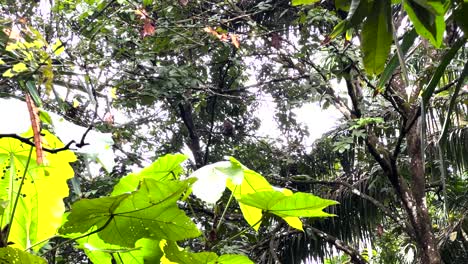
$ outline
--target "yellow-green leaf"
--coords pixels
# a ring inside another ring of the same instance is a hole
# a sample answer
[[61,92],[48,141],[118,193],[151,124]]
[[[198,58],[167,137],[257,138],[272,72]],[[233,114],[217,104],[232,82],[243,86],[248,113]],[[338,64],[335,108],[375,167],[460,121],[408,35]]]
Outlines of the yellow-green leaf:
[[317,2],[319,2],[319,0],[292,0],[292,6],[304,5],[308,5],[313,4]]
[[13,64],[12,70],[17,73],[23,72],[28,70],[27,65],[21,62],[19,63],[18,63],[14,65]]
[[39,257],[31,254],[27,252],[21,250],[17,248],[9,247],[3,247],[5,248],[0,248],[0,263],[17,264],[45,264],[47,263],[45,259]]
[[[25,144],[16,139],[2,138],[0,142],[0,165],[2,169],[0,173],[2,177],[0,181],[0,199],[12,201],[18,192],[20,184],[22,183],[21,193],[18,204],[14,213],[14,220],[11,226],[9,241],[14,242],[16,248],[24,249],[39,242],[47,239],[54,235],[62,222],[62,215],[65,210],[63,199],[69,195],[67,180],[73,177],[74,173],[69,163],[77,159],[71,151],[62,151],[55,154],[44,152],[46,165],[40,165],[36,163],[35,151],[32,151],[32,156],[25,174],[25,170],[31,146]],[[65,145],[46,130],[42,130],[43,134],[44,146],[51,149],[60,148]],[[12,203],[10,202],[2,219],[2,227],[9,222],[9,217],[12,213]],[[32,130],[22,136],[28,138],[32,136]]]
[[[227,187],[233,192],[233,196],[238,200],[244,195],[258,192],[265,191],[273,190],[273,188],[265,178],[259,174],[254,171],[248,169],[244,169],[244,179],[240,185],[235,185],[229,178],[227,182]],[[250,206],[243,203],[239,201],[239,205],[245,219],[251,227],[257,230],[260,226],[260,221],[263,215],[261,209]]]
[[58,40],[52,45],[52,50],[56,56],[60,55],[63,51],[64,53],[65,48],[63,44],[60,39],[56,39]]
[[12,69],[9,69],[5,71],[2,75],[3,77],[10,78],[15,76],[15,75],[12,71]]

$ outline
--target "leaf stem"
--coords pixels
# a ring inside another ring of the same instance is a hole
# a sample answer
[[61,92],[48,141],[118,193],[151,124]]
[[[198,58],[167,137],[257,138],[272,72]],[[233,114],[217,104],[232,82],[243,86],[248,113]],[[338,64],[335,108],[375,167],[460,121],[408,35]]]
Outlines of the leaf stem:
[[[29,152],[27,161],[24,170],[23,174],[18,190],[13,207],[11,211],[10,219],[9,224],[10,225],[7,229],[7,231],[5,237],[4,236],[5,241],[5,245],[7,244],[10,232],[13,222],[15,213],[21,192],[24,181],[29,167],[30,159],[31,161],[33,147],[31,145]],[[11,158],[10,163],[14,162]],[[12,176],[10,173],[10,181]],[[11,192],[13,192],[13,188],[12,187]]]
[[233,197],[234,192],[236,191],[237,185],[236,185],[233,191],[232,191],[225,208],[224,209],[219,222],[218,223],[217,228],[216,226],[216,231],[219,231],[219,229],[223,221],[225,215],[227,211],[227,209],[228,209]]
[[[216,247],[225,242],[227,242],[231,241],[241,235],[247,232],[250,228],[250,226],[249,226],[234,235],[233,236],[223,240],[219,242],[212,246],[212,249]],[[255,224],[251,225],[253,227],[257,225],[263,221],[265,217],[264,213],[262,216]]]
[[405,85],[405,87],[408,87],[409,83],[408,73],[406,67],[404,59],[404,56],[400,46],[398,42],[398,39],[395,25],[393,19],[389,19],[391,20],[392,32],[394,41],[396,48],[397,55],[399,60],[400,66],[402,72],[403,78]]

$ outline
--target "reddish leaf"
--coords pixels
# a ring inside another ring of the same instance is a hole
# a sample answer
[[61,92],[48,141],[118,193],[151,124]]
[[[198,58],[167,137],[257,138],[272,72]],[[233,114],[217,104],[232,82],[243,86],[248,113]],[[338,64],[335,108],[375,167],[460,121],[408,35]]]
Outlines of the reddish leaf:
[[147,36],[153,36],[155,33],[155,26],[153,22],[149,18],[145,19],[145,20],[141,34],[141,35],[143,38]]
[[112,125],[114,122],[114,116],[109,112],[107,112],[104,116],[103,120],[105,120],[103,121],[109,125]]
[[186,6],[187,5],[189,1],[187,0],[179,0],[179,4],[182,6]]

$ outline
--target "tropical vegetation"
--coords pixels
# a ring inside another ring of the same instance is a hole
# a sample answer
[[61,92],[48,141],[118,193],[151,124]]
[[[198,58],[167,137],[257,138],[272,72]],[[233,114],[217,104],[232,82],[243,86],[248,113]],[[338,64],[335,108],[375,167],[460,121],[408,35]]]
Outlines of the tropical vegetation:
[[[467,108],[468,44],[468,1],[456,0],[211,0],[79,0],[4,1],[0,1],[0,122],[0,213],[1,217],[0,256],[2,263],[418,263],[464,263],[468,261],[468,149]],[[312,106],[339,115],[335,126],[315,140],[310,134],[324,125],[318,122],[320,112],[299,115]],[[273,118],[277,126],[263,133],[268,118]]]

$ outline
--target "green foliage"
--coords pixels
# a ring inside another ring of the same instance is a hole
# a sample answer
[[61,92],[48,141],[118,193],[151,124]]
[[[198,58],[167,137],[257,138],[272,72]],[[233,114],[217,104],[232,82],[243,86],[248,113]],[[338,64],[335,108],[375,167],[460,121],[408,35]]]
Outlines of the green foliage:
[[[386,84],[390,79],[397,68],[400,65],[398,57],[398,54],[394,54],[387,64],[387,65],[382,73],[379,81],[376,87],[377,91],[381,91]],[[414,29],[410,31],[409,31],[403,36],[403,40],[400,46],[401,48],[402,54],[404,57],[407,53],[410,47],[413,45],[417,35],[416,31]]]
[[[464,145],[466,138],[462,66],[466,60],[466,18],[466,1],[419,0],[275,1],[138,1],[55,1],[50,14],[44,16],[36,1],[8,1],[1,4],[0,39],[0,72],[6,78],[0,85],[0,96],[23,98],[28,93],[37,106],[60,113],[61,118],[111,134],[115,142],[116,166],[100,172],[106,176],[90,180],[84,172],[85,162],[75,163],[74,193],[65,200],[71,209],[60,231],[62,238],[50,239],[60,226],[64,208],[62,199],[69,194],[66,180],[74,176],[68,162],[76,160],[69,151],[45,154],[48,164],[37,165],[35,151],[13,139],[0,138],[0,163],[5,168],[0,186],[0,210],[3,230],[12,229],[1,239],[9,262],[14,255],[30,259],[23,250],[30,247],[34,255],[39,250],[52,261],[75,261],[70,253],[72,241],[78,243],[76,254],[97,263],[252,263],[246,256],[229,254],[248,254],[257,262],[282,262],[302,263],[307,259],[349,261],[348,257],[332,259],[337,250],[310,229],[311,225],[339,239],[341,243],[363,248],[362,241],[377,242],[376,226],[382,223],[395,229],[376,250],[392,263],[400,261],[398,249],[416,242],[404,236],[405,223],[413,223],[395,193],[402,193],[389,183],[382,162],[395,161],[397,175],[411,186],[411,167],[405,127],[415,123],[427,125],[421,138],[426,156],[428,209],[432,215],[435,237],[441,237],[442,251],[454,245],[463,253],[460,235],[467,230],[459,221],[465,206],[465,187],[456,183],[467,176],[459,173],[467,162]],[[348,120],[313,144],[296,110],[318,102],[325,108],[335,106]],[[264,114],[277,120],[280,133],[276,139],[257,134]],[[139,172],[128,172],[160,154],[187,151],[187,146],[194,156],[192,160],[181,154],[163,156]],[[448,155],[434,158],[437,137],[447,138]],[[47,148],[63,147],[44,130]],[[265,100],[275,110],[254,115]],[[41,111],[42,124],[46,129],[54,118]],[[225,154],[239,157],[248,167],[234,159],[218,162]],[[448,168],[445,182],[437,171],[446,163]],[[428,110],[420,123],[418,109]],[[376,143],[375,153],[369,154],[368,145]],[[399,45],[402,53],[388,56]],[[7,242],[14,242],[18,250],[7,247]],[[211,28],[220,35],[209,34],[204,29]],[[446,55],[432,47],[447,49]],[[82,142],[94,146],[90,137]],[[392,20],[398,30],[392,33]],[[122,112],[128,116],[119,120]]]
[[[69,195],[67,180],[73,177],[74,173],[69,163],[77,159],[71,151],[65,151],[55,154],[45,153],[45,165],[37,165],[34,152],[29,159],[31,147],[15,139],[3,138],[0,141],[0,162],[2,168],[0,186],[0,199],[8,202],[2,217],[2,227],[9,225],[11,229],[7,240],[14,243],[19,249],[26,249],[32,245],[36,246],[53,236],[62,222],[62,215],[65,209],[63,199]],[[59,148],[65,146],[57,138],[48,132],[44,131],[48,147]],[[24,136],[31,137],[31,131]]]
[[33,255],[29,253],[25,252],[20,249],[11,247],[3,247],[5,248],[0,248],[0,263],[11,264],[46,264],[47,262],[43,259],[39,257]]
[[429,40],[435,47],[440,48],[442,44],[443,36],[445,29],[445,23],[444,16],[450,1],[441,0],[437,1],[424,1],[408,0],[404,0],[403,2],[405,10],[413,23],[417,33],[421,36]]
[[62,234],[94,232],[105,242],[126,247],[133,247],[136,241],[142,238],[146,238],[159,240],[164,239],[176,241],[199,236],[199,231],[187,216],[177,206],[176,202],[192,181],[159,182],[153,179],[144,178],[137,191],[121,195],[94,199],[83,199],[74,204],[67,221],[61,229]]
[[320,0],[292,0],[292,4],[293,6],[304,5],[308,5],[313,4],[319,1]]
[[[185,156],[179,154],[163,156],[137,174],[131,174],[121,179],[111,196],[92,199],[82,199],[73,204],[71,212],[60,231],[62,235],[74,237],[92,260],[107,264],[117,253],[122,259],[129,258],[137,259],[135,263],[144,263],[149,258],[161,258],[163,253],[169,260],[181,263],[207,263],[213,261],[217,261],[221,263],[236,263],[240,261],[247,261],[241,256],[232,256],[224,255],[218,258],[216,254],[207,252],[193,253],[178,250],[175,241],[183,240],[199,236],[200,232],[182,210],[178,209],[177,202],[195,181],[195,177],[181,181],[174,177],[167,178],[168,175],[177,175],[181,172],[180,163],[185,160]],[[260,175],[248,169],[232,157],[230,161],[217,163],[209,166],[211,173],[215,174],[220,172],[227,177],[223,181],[229,180],[228,186],[233,189],[233,196],[239,200],[245,219],[257,230],[263,217],[262,210],[278,215],[298,229],[302,229],[302,225],[297,217],[326,217],[331,215],[321,211],[327,206],[337,204],[333,201],[319,198],[309,194],[274,191],[269,183]],[[151,248],[159,248],[159,241],[168,241],[161,254],[158,250],[152,252]],[[209,186],[205,186],[205,191],[210,190]],[[252,201],[260,202],[260,204],[253,203]],[[267,192],[263,190],[272,190]]]
[[376,75],[381,73],[384,69],[393,39],[392,37],[391,6],[389,0],[384,0],[375,2],[370,14],[365,21],[361,33],[363,60],[364,66],[367,72],[367,73]]
[[334,215],[321,211],[326,207],[337,204],[337,202],[331,200],[323,199],[307,193],[295,193],[292,195],[285,195],[284,193],[277,191],[263,191],[245,195],[240,200],[241,202],[247,205],[255,207],[267,212],[272,213],[281,217],[328,217]]
[[150,178],[159,181],[168,181],[178,179],[182,172],[182,168],[180,164],[187,158],[185,155],[179,154],[169,154],[162,157],[158,158],[155,162],[138,173],[132,173],[120,179],[113,189],[112,195],[117,195],[133,191],[137,189],[142,179],[146,178]]

